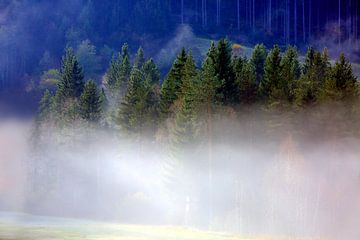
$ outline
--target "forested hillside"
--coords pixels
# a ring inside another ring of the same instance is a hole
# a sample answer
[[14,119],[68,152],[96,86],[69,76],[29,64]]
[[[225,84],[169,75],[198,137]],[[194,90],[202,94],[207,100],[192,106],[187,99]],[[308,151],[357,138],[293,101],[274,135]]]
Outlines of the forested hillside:
[[228,0],[198,0],[194,1],[186,0],[115,0],[111,1],[87,0],[63,1],[24,0],[18,1],[7,0],[0,3],[0,47],[1,51],[0,62],[0,89],[27,85],[33,82],[38,82],[42,72],[51,68],[58,67],[64,46],[70,46],[79,51],[78,56],[85,52],[90,46],[89,53],[97,56],[97,67],[93,71],[97,73],[103,73],[113,52],[125,42],[130,42],[134,52],[139,45],[143,46],[150,57],[156,55],[161,45],[173,37],[174,32],[181,23],[190,25],[195,34],[210,39],[217,39],[221,36],[227,36],[234,41],[252,46],[257,42],[263,42],[269,47],[276,43],[282,45],[292,43],[301,46],[305,46],[310,43],[318,43],[322,46],[329,44],[332,48],[343,47],[348,50],[348,55],[354,56],[358,50],[359,24],[359,2],[355,0],[348,0],[344,1],[332,0],[327,2],[311,0]]

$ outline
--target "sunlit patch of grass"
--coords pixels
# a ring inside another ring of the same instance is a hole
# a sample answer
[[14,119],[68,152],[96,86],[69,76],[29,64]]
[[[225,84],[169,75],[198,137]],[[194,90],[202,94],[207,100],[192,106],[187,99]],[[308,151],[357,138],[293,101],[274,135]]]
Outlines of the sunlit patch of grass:
[[[298,238],[276,237],[266,237],[248,238],[226,233],[216,232],[202,231],[190,228],[173,226],[162,226],[132,225],[108,224],[94,222],[72,221],[68,223],[67,221],[54,223],[49,220],[49,223],[33,224],[24,224],[6,223],[0,224],[0,239],[5,240],[80,240],[84,239],[89,240],[276,240],[299,240]],[[304,240],[308,239],[300,239]]]

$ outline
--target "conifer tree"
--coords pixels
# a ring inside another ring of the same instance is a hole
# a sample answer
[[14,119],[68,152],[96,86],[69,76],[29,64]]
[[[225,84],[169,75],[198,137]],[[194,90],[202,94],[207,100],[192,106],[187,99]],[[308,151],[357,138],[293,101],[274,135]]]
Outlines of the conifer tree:
[[353,99],[354,97],[358,95],[358,87],[357,80],[353,73],[351,64],[349,62],[345,57],[344,54],[341,54],[338,60],[335,64],[331,70],[330,75],[326,80],[323,92],[323,98],[335,100]]
[[263,77],[264,73],[264,67],[267,56],[267,50],[264,44],[257,44],[254,48],[252,55],[251,62],[254,65],[256,74],[256,79],[257,83],[260,83]]
[[83,72],[81,67],[78,62],[72,48],[67,48],[64,55],[62,59],[61,70],[60,75],[61,73],[61,80],[58,86],[58,92],[59,96],[63,99],[68,98],[76,98],[80,96],[83,90],[84,86],[83,78],[84,78]]
[[233,104],[237,103],[238,99],[238,93],[235,81],[235,78],[232,65],[232,48],[230,42],[226,39],[221,39],[218,43],[217,51],[217,55],[216,59],[214,63],[215,69],[219,79],[224,82],[223,88],[222,89],[222,93],[224,97],[224,104]]
[[281,79],[281,56],[280,49],[278,45],[275,45],[267,57],[264,68],[264,77],[260,84],[259,89],[259,93],[261,98],[266,100],[270,97],[275,97],[275,98],[279,95],[279,91]]
[[89,122],[97,122],[100,120],[102,111],[102,107],[101,96],[94,81],[91,80],[85,83],[84,91],[81,96],[80,99],[80,114],[83,119]]
[[252,104],[256,101],[258,85],[256,81],[256,69],[252,62],[245,59],[244,58],[242,69],[236,80],[238,85],[240,98],[240,102],[247,105]]
[[156,123],[157,105],[153,90],[149,82],[145,77],[142,71],[134,67],[131,73],[129,82],[127,90],[124,99],[121,104],[118,117],[119,123],[122,128],[129,133],[137,134],[141,135],[146,128],[153,128]]
[[121,91],[124,89],[129,79],[131,71],[130,55],[128,49],[128,45],[126,44],[124,44],[122,48],[122,50],[120,56],[121,61],[119,83],[118,81],[117,85]]
[[137,52],[135,59],[134,66],[139,69],[141,69],[143,66],[145,62],[144,53],[143,49],[141,48],[143,47],[140,47]]
[[280,83],[282,94],[281,94],[284,98],[284,100],[291,101],[294,99],[294,91],[296,83],[296,81],[300,78],[301,72],[300,64],[298,60],[298,53],[296,48],[291,46],[289,46],[286,51],[282,59],[281,64],[281,85]]
[[304,75],[308,74],[309,70],[313,68],[315,55],[315,51],[313,47],[309,47],[306,54],[305,58],[305,62],[303,66],[303,73]]
[[150,83],[152,85],[160,84],[160,72],[153,59],[149,59],[143,64],[142,68],[143,74],[144,72],[145,77]]
[[121,68],[121,61],[119,57],[117,57],[113,56],[106,74],[106,80],[105,84],[108,89],[112,91],[116,91],[119,86],[119,84],[121,80],[121,76],[120,72]]
[[184,75],[184,69],[185,63],[187,59],[187,55],[185,49],[182,49],[181,53],[179,54],[174,62],[172,67],[168,75],[164,81],[161,90],[160,108],[163,115],[166,116],[170,113],[170,109],[173,103],[177,100],[181,93],[181,88]]

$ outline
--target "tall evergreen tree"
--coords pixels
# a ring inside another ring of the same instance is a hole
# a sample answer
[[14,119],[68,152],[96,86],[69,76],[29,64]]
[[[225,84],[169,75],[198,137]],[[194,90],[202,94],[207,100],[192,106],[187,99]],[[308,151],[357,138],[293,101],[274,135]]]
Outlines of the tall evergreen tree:
[[281,54],[280,49],[278,45],[275,45],[267,57],[264,68],[264,77],[262,81],[260,82],[259,91],[260,97],[263,99],[267,99],[270,97],[277,97],[280,86],[279,86],[281,82]]
[[252,104],[256,101],[257,96],[257,92],[258,86],[256,78],[256,69],[252,62],[245,59],[244,58],[242,68],[240,74],[238,75],[237,76],[236,80],[238,85],[240,98],[240,102],[247,105]]
[[119,81],[117,85],[119,86],[120,90],[123,90],[125,87],[128,81],[130,76],[131,70],[130,56],[128,48],[128,44],[125,43],[122,47],[122,50],[120,56],[121,62],[120,71],[119,75],[120,73]]
[[232,65],[232,50],[231,43],[226,39],[222,39],[218,42],[217,53],[217,57],[214,63],[215,69],[219,79],[224,82],[222,93],[224,97],[224,104],[232,104],[237,103],[238,99],[238,93],[235,81],[235,78]]
[[294,91],[296,83],[296,82],[300,77],[301,73],[301,69],[300,64],[298,60],[298,53],[296,48],[291,46],[289,46],[284,54],[284,55],[281,62],[281,82],[280,86],[282,91],[282,96],[284,96],[285,100],[290,101],[294,100]]
[[141,69],[143,66],[145,62],[144,53],[143,49],[141,48],[143,47],[140,47],[137,52],[135,59],[134,66],[139,69]]
[[77,60],[72,48],[67,48],[64,55],[62,59],[61,70],[60,75],[61,73],[61,80],[58,86],[58,93],[62,99],[67,98],[76,98],[80,96],[83,90],[84,86],[84,80],[83,82],[84,77],[82,69]]
[[170,109],[173,103],[177,100],[181,93],[181,88],[184,75],[184,69],[185,63],[187,59],[187,55],[185,49],[182,49],[182,50],[174,62],[172,68],[171,68],[169,73],[163,83],[161,90],[161,94],[160,105],[162,114],[166,116],[170,113]]
[[101,117],[102,109],[101,94],[100,94],[94,81],[91,80],[85,83],[84,91],[81,96],[79,105],[80,107],[80,113],[81,117],[87,121],[92,122],[97,122],[99,121]]
[[120,74],[121,66],[121,61],[119,57],[117,57],[113,56],[106,74],[106,81],[105,83],[106,87],[112,91],[116,91],[118,89],[120,81],[121,81],[121,72]]
[[254,65],[256,74],[256,79],[257,83],[260,83],[262,80],[264,73],[264,67],[267,56],[267,50],[264,44],[257,44],[254,48],[252,55],[251,62]]
[[160,84],[160,72],[158,68],[153,60],[154,59],[149,59],[143,64],[142,69],[142,70],[144,74],[146,79],[148,79],[151,85],[158,84]]

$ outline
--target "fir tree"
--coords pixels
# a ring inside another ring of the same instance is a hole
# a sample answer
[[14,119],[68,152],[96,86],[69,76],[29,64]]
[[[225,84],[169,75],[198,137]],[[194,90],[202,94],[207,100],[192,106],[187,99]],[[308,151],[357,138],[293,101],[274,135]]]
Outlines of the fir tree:
[[261,98],[263,99],[267,99],[270,97],[278,97],[281,80],[281,56],[280,49],[278,45],[275,45],[267,57],[264,68],[264,77],[260,84],[259,89],[259,93]]
[[91,80],[85,83],[84,91],[81,96],[80,99],[80,113],[81,117],[87,121],[92,122],[97,122],[100,120],[102,111],[102,107],[101,96],[94,81]]
[[236,85],[235,80],[232,64],[232,50],[230,42],[226,39],[221,39],[218,43],[217,51],[217,55],[216,59],[214,63],[215,69],[219,79],[224,82],[223,88],[222,89],[222,93],[224,97],[224,104],[232,104],[237,103],[238,99],[238,93]]
[[181,53],[178,56],[174,62],[172,67],[168,75],[164,81],[161,90],[161,94],[160,105],[162,114],[166,116],[171,112],[170,109],[173,104],[179,97],[181,93],[181,88],[184,75],[184,69],[185,63],[187,59],[187,55],[185,49],[182,49]]
[[148,128],[152,128],[157,124],[156,119],[157,121],[157,100],[152,88],[148,80],[146,80],[144,75],[142,71],[136,68],[133,68],[130,78],[127,90],[123,101],[122,101],[118,117],[119,123],[122,128],[129,133],[140,134],[140,135]]
[[137,52],[135,59],[134,66],[139,69],[141,69],[143,66],[145,62],[144,53],[143,49],[141,48],[143,47],[140,47]]
[[129,79],[131,71],[130,55],[128,51],[128,45],[126,44],[124,44],[120,55],[121,63],[119,74],[119,80],[117,84],[118,88],[122,91],[125,87]]
[[121,81],[121,76],[120,72],[121,68],[121,61],[119,57],[117,57],[113,56],[106,74],[106,80],[105,84],[108,89],[112,91],[116,91],[119,86],[119,82]]
[[61,80],[58,86],[58,92],[59,96],[63,99],[68,98],[76,98],[80,96],[83,90],[84,86],[83,78],[84,78],[83,72],[81,66],[80,66],[72,49],[71,48],[67,48],[63,57],[61,67]]
[[313,47],[309,47],[306,54],[304,66],[303,64],[303,73],[304,75],[308,74],[309,70],[313,68],[315,55],[315,51]]
[[264,44],[257,44],[254,48],[252,55],[251,62],[255,68],[256,75],[256,79],[257,83],[260,83],[262,81],[264,73],[264,67],[267,56],[267,50]]
[[149,59],[143,64],[142,68],[143,74],[144,72],[145,78],[149,81],[151,85],[155,85],[160,84],[160,72],[153,59]]
[[252,104],[256,101],[257,93],[258,86],[256,80],[256,69],[253,64],[253,63],[246,60],[243,60],[243,66],[239,76],[238,74],[236,81],[238,85],[240,97],[240,102],[247,105]]
[[281,95],[283,96],[285,100],[290,101],[294,100],[294,88],[295,90],[296,81],[300,78],[301,72],[300,64],[298,60],[298,53],[296,48],[291,46],[289,46],[286,51],[282,59],[281,64],[281,83],[280,85],[282,93]]

